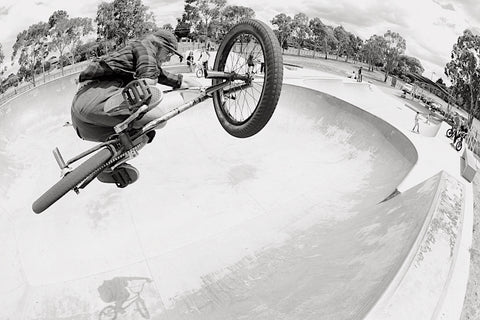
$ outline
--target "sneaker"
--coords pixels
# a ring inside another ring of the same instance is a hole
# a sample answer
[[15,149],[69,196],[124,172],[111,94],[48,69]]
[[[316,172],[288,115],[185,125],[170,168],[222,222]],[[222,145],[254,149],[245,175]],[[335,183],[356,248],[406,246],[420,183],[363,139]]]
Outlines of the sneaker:
[[131,165],[127,163],[123,163],[117,167],[113,170],[107,169],[100,173],[97,177],[98,180],[104,183],[115,183],[119,188],[123,188],[137,181],[139,177],[139,172],[136,168]]

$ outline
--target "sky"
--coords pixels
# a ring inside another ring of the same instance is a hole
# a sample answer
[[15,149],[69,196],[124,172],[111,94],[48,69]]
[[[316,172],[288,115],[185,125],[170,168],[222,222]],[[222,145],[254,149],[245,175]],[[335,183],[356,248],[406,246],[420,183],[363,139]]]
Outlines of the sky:
[[[335,26],[343,25],[346,30],[355,34],[365,40],[374,34],[383,35],[388,29],[397,32],[406,40],[407,48],[405,53],[420,60],[425,70],[423,75],[436,81],[440,76],[447,80],[444,74],[444,66],[449,60],[452,48],[458,37],[468,28],[480,35],[480,0],[312,0],[262,0],[227,0],[227,5],[241,5],[253,8],[257,18],[268,23],[277,14],[284,13],[293,17],[296,13],[303,12],[310,18],[318,17],[326,24]],[[4,63],[8,68],[7,73],[12,69],[10,57],[17,34],[37,22],[46,21],[55,10],[66,10],[70,17],[95,17],[97,8],[101,0],[68,1],[64,0],[0,0],[0,42],[6,57]],[[168,23],[175,27],[177,19],[183,12],[184,0],[142,0],[155,15],[157,25],[161,26]]]

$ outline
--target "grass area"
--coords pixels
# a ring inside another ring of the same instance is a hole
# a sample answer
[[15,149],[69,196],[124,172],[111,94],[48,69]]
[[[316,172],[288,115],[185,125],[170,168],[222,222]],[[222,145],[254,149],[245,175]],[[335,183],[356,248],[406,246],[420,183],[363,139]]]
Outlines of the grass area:
[[[473,226],[473,238],[471,250],[470,265],[470,273],[464,303],[461,320],[476,320],[480,319],[480,304],[478,303],[480,295],[480,174],[477,174],[473,182],[474,207],[473,210],[474,217]],[[328,60],[316,58],[316,59],[305,57],[284,55],[284,62],[322,71],[341,76],[349,76],[353,71],[357,71],[360,66],[364,67],[362,71],[364,81],[368,81],[378,86],[385,92],[396,98],[404,100],[406,104],[413,104],[416,102],[411,100],[400,98],[399,89],[393,88],[384,82],[384,73],[379,71],[368,72],[365,64],[346,62],[339,60]],[[417,102],[417,107],[422,105]]]
[[343,58],[335,59],[328,59],[326,60],[322,57],[316,57],[316,58],[291,55],[284,55],[284,63],[289,63],[326,72],[340,76],[346,77],[352,75],[353,72],[357,72],[360,67],[362,67],[363,80],[374,83],[377,85],[386,86],[390,86],[384,82],[384,73],[376,70],[372,71],[368,71],[368,65],[366,64],[354,61],[345,62]]

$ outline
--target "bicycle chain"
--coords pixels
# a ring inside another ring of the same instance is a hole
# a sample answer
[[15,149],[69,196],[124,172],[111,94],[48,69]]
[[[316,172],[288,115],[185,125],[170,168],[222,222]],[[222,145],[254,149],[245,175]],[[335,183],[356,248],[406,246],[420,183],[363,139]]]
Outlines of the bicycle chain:
[[140,148],[139,146],[136,146],[131,149],[118,155],[119,156],[114,157],[103,165],[90,174],[96,176],[108,167],[109,167],[115,163],[126,158],[131,158],[135,157],[136,153],[137,155]]

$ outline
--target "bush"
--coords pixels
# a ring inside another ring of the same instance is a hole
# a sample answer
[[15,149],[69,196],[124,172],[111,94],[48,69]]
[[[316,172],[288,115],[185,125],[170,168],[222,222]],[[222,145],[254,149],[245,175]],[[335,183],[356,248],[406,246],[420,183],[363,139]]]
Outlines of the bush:
[[71,60],[66,56],[61,56],[59,59],[58,65],[57,68],[61,68],[62,66],[64,67],[70,65],[71,65]]

